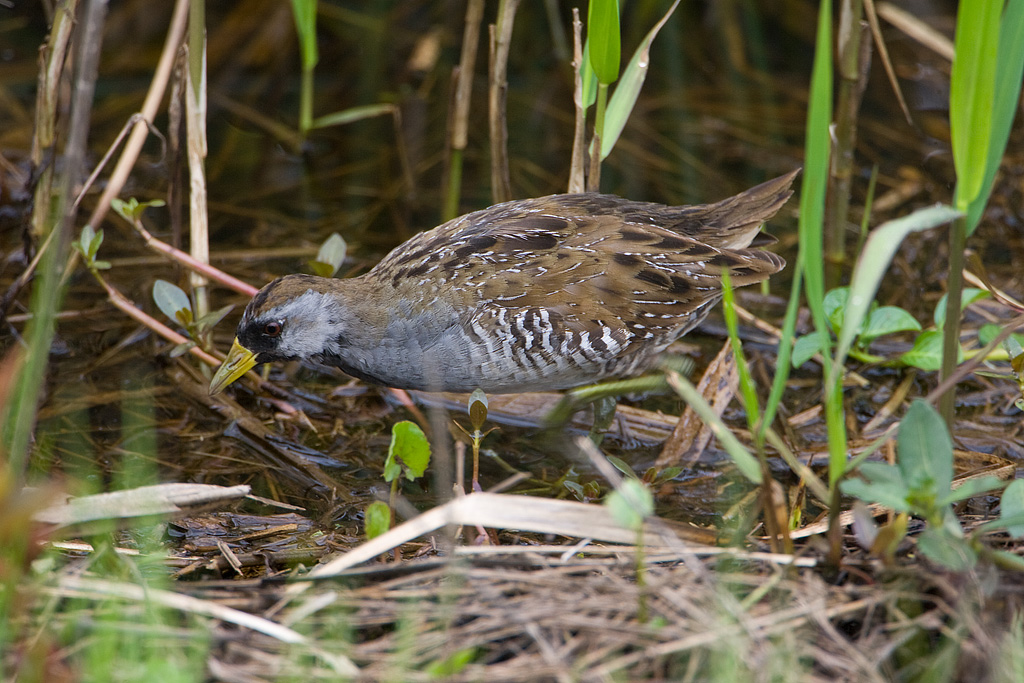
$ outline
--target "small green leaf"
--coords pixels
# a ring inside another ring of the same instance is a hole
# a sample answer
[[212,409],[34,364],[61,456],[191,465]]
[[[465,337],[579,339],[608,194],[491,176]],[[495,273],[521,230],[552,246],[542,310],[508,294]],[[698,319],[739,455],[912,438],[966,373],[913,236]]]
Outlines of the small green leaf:
[[381,103],[354,107],[324,115],[312,120],[310,129],[317,129],[347,124],[378,116],[390,114],[396,111],[396,105],[388,103]]
[[838,334],[843,328],[845,310],[849,296],[849,287],[840,287],[831,290],[826,293],[823,302],[823,309],[829,323],[833,331]]
[[102,229],[95,232],[88,244],[88,255],[90,260],[94,260],[102,244],[104,237],[104,233]]
[[402,474],[402,466],[390,453],[385,462],[383,472],[383,477],[386,482],[391,482],[399,478]]
[[[1024,376],[1024,339],[1017,335],[1012,335],[1005,340],[1003,345],[1010,359],[1012,369],[1019,377]],[[1021,389],[1024,390],[1024,385]]]
[[948,222],[963,214],[949,207],[938,205],[919,209],[908,215],[887,222],[872,231],[858,258],[851,281],[849,299],[845,309],[845,326],[839,336],[835,358],[845,359],[877,293],[878,287],[898,247],[909,233],[931,229],[945,222]]
[[92,263],[103,239],[103,233],[101,229],[98,233],[88,224],[83,227],[78,241],[72,244],[85,259],[88,265],[92,268]]
[[575,481],[565,480],[563,484],[573,495],[579,502],[587,502],[587,499],[584,493],[584,487]]
[[195,342],[190,340],[177,345],[170,350],[169,357],[174,358],[181,356],[188,352],[192,348],[196,346]]
[[414,480],[422,476],[429,464],[430,456],[430,445],[424,433],[418,425],[409,421],[402,421],[395,424],[392,429],[392,438],[385,467],[385,479],[390,482],[400,473],[404,473],[407,479]]
[[965,540],[951,533],[944,527],[936,527],[929,524],[918,538],[918,548],[921,553],[933,561],[953,571],[964,571],[969,569],[977,563],[977,555]]
[[[981,289],[967,287],[962,291],[961,304],[961,311],[972,303],[990,296],[988,292]],[[943,329],[945,322],[948,293],[944,293],[936,306],[933,317],[935,324],[938,329]]]
[[621,79],[608,103],[604,128],[601,138],[601,160],[605,159],[614,147],[633,109],[643,85],[649,68],[650,58],[650,47],[658,33],[677,8],[680,0],[675,0],[667,12],[647,34],[632,56],[623,73]]
[[940,497],[937,501],[936,506],[942,506],[952,504],[962,500],[968,499],[981,494],[994,491],[1003,487],[1005,482],[993,476],[983,476],[977,478],[964,481],[958,488],[952,491],[947,495]]
[[681,474],[684,468],[679,466],[672,466],[658,472],[655,481],[658,482],[662,482],[671,481]]
[[344,239],[337,233],[332,233],[330,237],[321,245],[315,262],[329,267],[330,272],[322,277],[331,277],[338,271],[344,262],[346,256],[347,246]]
[[388,531],[391,527],[391,511],[387,504],[381,501],[373,501],[366,509],[364,516],[364,526],[367,539],[372,539],[382,535]]
[[945,423],[937,410],[923,400],[918,399],[913,401],[900,424],[897,440],[897,463],[907,487],[914,493],[933,493],[937,499],[949,493],[954,472],[953,465],[953,444]]
[[111,208],[123,218],[129,222],[133,222],[135,212],[138,206],[138,201],[133,197],[126,201],[119,198],[113,198],[111,201]]
[[109,270],[112,266],[111,262],[104,260],[96,260],[91,262],[91,266],[96,270]]
[[811,359],[813,356],[821,351],[821,337],[818,333],[813,333],[796,339],[792,348],[791,355],[791,363],[793,368],[798,368]]
[[1024,351],[1024,337],[1017,334],[1012,334],[1003,342],[1009,356],[1014,357],[1021,355]]
[[477,658],[477,647],[470,647],[459,650],[445,659],[436,661],[427,665],[426,670],[427,675],[432,679],[447,679],[459,674],[471,663]]
[[206,331],[215,327],[234,307],[234,305],[229,305],[213,311],[210,311],[195,322],[196,327],[202,331]]
[[941,367],[942,349],[943,340],[941,330],[926,330],[917,337],[912,348],[900,356],[899,360],[907,365],[927,371],[937,371]]
[[623,474],[634,479],[638,477],[628,463],[617,457],[612,455],[606,455],[607,460],[618,470]]
[[486,421],[488,412],[488,401],[485,392],[478,388],[471,393],[468,403],[468,411],[473,428],[477,433],[481,430]]
[[[153,284],[152,296],[159,309],[170,319],[177,321],[187,328],[192,319],[192,310],[190,301],[186,293],[177,286],[164,280],[158,280]],[[181,312],[187,313],[187,322],[182,322]]]
[[896,466],[878,462],[865,462],[859,466],[858,471],[862,478],[849,477],[840,482],[840,489],[844,494],[852,496],[864,501],[878,503],[899,512],[910,512],[910,505],[908,501],[909,491],[900,471]]
[[883,306],[870,313],[859,337],[859,342],[866,346],[880,336],[906,331],[921,331],[921,326],[911,314],[902,308],[891,306]]
[[978,330],[978,340],[980,345],[985,346],[989,344],[1002,330],[1001,326],[992,323],[988,323],[981,326]]
[[315,260],[310,260],[308,264],[313,275],[326,278],[332,277],[337,270],[329,264]]
[[[1020,479],[1016,479],[1007,486],[1002,495],[1000,510],[1000,518],[1003,519],[1024,515],[1024,480]],[[1024,537],[1024,524],[1015,524],[1007,527],[1008,534],[1017,539]]]
[[[981,326],[978,330],[978,341],[981,346],[986,346],[997,336],[1002,332],[1003,326],[991,323],[988,323]],[[1010,358],[1020,355],[1024,349],[1024,335],[1013,333],[1003,342],[1003,346]]]
[[634,478],[623,479],[621,486],[609,494],[605,503],[613,518],[623,527],[639,530],[646,518],[653,514],[654,508],[653,494],[641,482]]
[[139,220],[146,208],[153,207],[161,207],[166,205],[165,201],[160,199],[156,199],[143,202],[139,202],[137,198],[133,197],[126,201],[115,198],[111,200],[111,207],[123,218],[129,222],[133,223]]
[[597,79],[590,61],[590,40],[588,36],[585,42],[582,54],[581,78],[582,90],[582,105],[585,110],[591,106],[596,102],[598,85]]

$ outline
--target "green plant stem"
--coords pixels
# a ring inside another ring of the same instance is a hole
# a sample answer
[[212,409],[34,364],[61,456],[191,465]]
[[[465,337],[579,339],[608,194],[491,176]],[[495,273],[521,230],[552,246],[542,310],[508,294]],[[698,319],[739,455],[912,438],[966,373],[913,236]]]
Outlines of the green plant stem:
[[[595,134],[603,140],[604,129],[609,87],[609,84],[599,82],[598,86],[594,128]],[[600,156],[600,149],[596,149],[594,153]]]
[[[966,246],[967,219],[963,217],[954,220],[950,230],[947,311],[943,333],[943,351],[940,381],[950,377],[955,370],[958,360],[961,315],[960,304],[962,298],[963,282],[964,251]],[[951,432],[953,427],[955,398],[955,386],[950,386],[947,392],[939,400],[939,411]]]
[[401,475],[394,478],[391,482],[388,505],[389,507],[391,523],[390,523],[389,528],[394,525],[396,501],[397,502],[398,483]]
[[863,363],[872,364],[879,364],[886,361],[885,357],[880,356],[856,349],[851,349],[847,355],[851,358]]
[[838,485],[832,485],[831,490],[831,496],[828,507],[828,523],[827,540],[828,549],[826,566],[835,570],[839,568],[842,557],[842,529],[840,525],[841,507],[841,496]]
[[740,380],[741,395],[747,417],[748,427],[752,432],[759,451],[762,447],[764,442],[763,433],[757,430],[757,425],[761,419],[761,415],[756,393],[756,389],[747,364],[738,335],[738,324],[732,290],[728,280],[728,275],[723,272],[723,291],[725,295],[723,310],[727,326],[728,334]]
[[781,332],[776,362],[776,366],[772,384],[764,409],[764,414],[759,430],[763,436],[770,429],[785,390],[791,367],[792,348],[797,317],[800,306],[800,297],[802,289],[804,265],[804,254],[802,249],[798,254],[794,271],[789,300]]
[[472,484],[474,491],[478,489],[479,485],[479,460],[481,436],[477,431],[472,437],[473,459],[473,467]]
[[299,124],[301,135],[305,139],[312,127],[313,115],[312,117],[313,105],[314,69],[311,67],[308,68],[304,65],[301,71],[300,108],[300,119]]

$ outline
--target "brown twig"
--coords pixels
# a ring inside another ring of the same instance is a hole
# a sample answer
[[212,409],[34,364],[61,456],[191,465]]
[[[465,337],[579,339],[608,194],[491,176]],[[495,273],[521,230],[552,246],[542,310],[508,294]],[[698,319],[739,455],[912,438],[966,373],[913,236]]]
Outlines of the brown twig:
[[583,193],[585,188],[585,175],[584,171],[585,163],[585,133],[586,111],[583,100],[582,72],[582,25],[579,15],[579,9],[573,7],[573,36],[574,100],[575,120],[573,144],[569,179],[567,191],[571,193]]
[[258,288],[252,286],[208,264],[197,260],[187,253],[169,245],[152,236],[142,225],[140,221],[137,220],[131,223],[133,227],[145,241],[146,246],[155,251],[165,255],[192,271],[200,274],[246,296],[252,297],[258,292]]
[[[175,344],[184,344],[191,341],[185,337],[141,310],[97,273],[96,278],[106,292],[109,300],[116,308],[162,337]],[[197,346],[192,346],[188,351],[210,366],[218,366],[222,361]]]
[[[186,155],[190,181],[189,188],[190,232],[189,247],[191,256],[199,263],[209,264],[209,241],[207,191],[205,164],[207,152],[206,116],[207,110],[206,42],[205,37],[205,0],[189,0],[189,34],[187,40],[188,68],[184,69],[186,81],[185,86]],[[197,318],[204,316],[209,310],[207,291],[207,280],[199,273],[193,270],[190,279]],[[205,338],[198,341],[205,345],[209,340]],[[202,335],[208,337],[208,331]]]
[[458,209],[462,175],[463,155],[468,139],[468,117],[471,99],[473,77],[479,41],[480,27],[483,14],[483,0],[470,0],[467,4],[461,56],[459,65],[456,72],[452,109],[452,121],[449,146],[451,153],[446,175],[445,203],[442,214],[442,220],[449,220],[458,214]]
[[507,65],[515,14],[521,0],[500,0],[496,24],[490,26],[489,124],[491,155],[491,172],[493,201],[497,203],[508,201],[512,198],[507,143],[508,139],[506,111],[507,79]]

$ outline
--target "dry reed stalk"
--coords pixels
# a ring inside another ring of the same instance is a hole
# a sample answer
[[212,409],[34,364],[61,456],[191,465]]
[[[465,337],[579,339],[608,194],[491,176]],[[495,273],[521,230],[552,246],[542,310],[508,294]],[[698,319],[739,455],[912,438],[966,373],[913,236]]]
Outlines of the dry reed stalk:
[[507,79],[507,65],[515,16],[520,0],[500,0],[496,24],[490,26],[489,124],[491,155],[491,172],[493,201],[498,204],[512,199],[509,168],[506,99],[508,86]]

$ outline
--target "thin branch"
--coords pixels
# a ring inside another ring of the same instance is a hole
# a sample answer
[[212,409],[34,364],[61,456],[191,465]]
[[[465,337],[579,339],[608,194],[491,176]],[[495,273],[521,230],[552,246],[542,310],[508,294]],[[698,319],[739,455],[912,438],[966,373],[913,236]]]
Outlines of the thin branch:
[[569,193],[583,193],[585,188],[585,131],[586,109],[583,102],[582,69],[582,23],[579,16],[579,9],[573,7],[573,42],[574,94],[575,124],[568,190]]
[[501,0],[496,24],[490,26],[490,63],[489,100],[489,129],[490,133],[492,193],[494,202],[499,204],[512,198],[507,144],[508,137],[506,112],[507,78],[507,65],[514,19],[520,0]]

